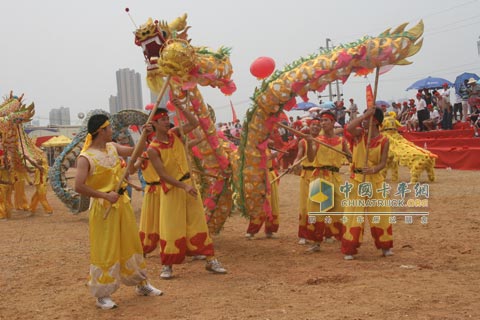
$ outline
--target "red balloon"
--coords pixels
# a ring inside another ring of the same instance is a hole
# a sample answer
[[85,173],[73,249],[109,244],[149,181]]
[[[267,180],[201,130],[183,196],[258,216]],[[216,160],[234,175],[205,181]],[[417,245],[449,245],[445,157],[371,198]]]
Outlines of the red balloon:
[[268,57],[259,57],[251,64],[250,69],[251,74],[259,79],[263,79],[266,78],[272,74],[275,69],[275,62],[272,58]]
[[149,105],[148,103],[145,107],[145,110],[153,110],[154,105],[155,104],[151,103]]

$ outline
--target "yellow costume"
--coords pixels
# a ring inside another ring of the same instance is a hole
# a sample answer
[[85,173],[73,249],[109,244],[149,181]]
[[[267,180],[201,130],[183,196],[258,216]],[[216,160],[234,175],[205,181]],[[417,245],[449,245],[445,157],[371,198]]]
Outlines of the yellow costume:
[[9,207],[7,197],[11,191],[12,187],[11,182],[11,176],[7,168],[3,164],[3,155],[0,155],[2,157],[0,161],[1,162],[0,167],[0,219],[6,219],[10,218],[11,214],[11,207]]
[[46,179],[48,171],[48,167],[46,159],[42,159],[42,166],[43,172],[36,168],[35,172],[34,183],[36,190],[31,199],[30,208],[31,212],[34,213],[39,203],[43,206],[44,210],[47,214],[52,214],[53,210],[48,201],[46,196],[47,194],[47,179]]
[[159,241],[160,223],[160,194],[161,192],[160,179],[156,171],[147,157],[146,153],[143,154],[144,159],[141,167],[142,173],[146,183],[142,205],[140,221],[139,232],[144,254],[149,253],[156,249]]
[[[301,162],[302,170],[300,175],[299,198],[299,223],[298,236],[299,238],[308,239],[309,237],[307,228],[308,210],[307,206],[309,193],[309,188],[310,182],[314,181],[313,174],[315,169],[314,162],[310,162],[307,157]],[[300,142],[301,144],[302,142],[306,155],[307,151],[306,141],[302,139]]]
[[[167,265],[178,264],[182,263],[186,255],[191,256],[197,255],[214,256],[213,244],[209,234],[203,207],[201,196],[194,197],[186,193],[184,189],[174,187],[162,181],[160,197],[160,233],[161,255],[162,264]],[[183,143],[174,133],[168,133],[169,141],[162,141],[154,140],[149,147],[159,153],[165,169],[168,174],[174,178],[187,184],[193,185],[188,168],[188,164]]]
[[[310,179],[312,181],[320,178],[334,184],[334,207],[329,211],[336,212],[343,212],[344,209],[341,205],[342,195],[339,188],[342,182],[342,178],[339,171],[346,158],[343,155],[328,148],[319,144],[313,164],[316,169]],[[329,214],[316,216],[316,223],[307,223],[307,239],[317,242],[321,242],[324,236],[328,238],[333,236],[340,240],[342,229],[342,215],[334,215],[330,216],[332,220],[331,223],[325,223],[325,219]],[[320,135],[318,139],[342,152],[344,143],[343,138],[337,136],[330,138]],[[319,204],[307,198],[307,208],[308,212],[320,212]],[[308,188],[307,195],[308,197]]]
[[[91,256],[90,274],[88,284],[92,293],[96,297],[108,297],[119,287],[120,281],[127,285],[137,285],[146,279],[145,264],[135,218],[128,194],[124,192],[117,202],[111,205],[109,216],[104,220],[104,214],[111,203],[103,199],[92,198],[89,219],[89,228]],[[119,180],[122,176],[120,159],[114,146],[108,143],[105,152],[89,149],[79,154],[89,160],[90,166],[89,176],[86,180],[86,185],[103,192],[109,192],[114,190]]]
[[29,206],[27,198],[25,192],[25,181],[28,179],[26,171],[22,172],[16,171],[15,173],[16,177],[16,181],[14,183],[14,201],[15,209],[28,211],[30,209]]
[[[393,247],[392,225],[389,220],[389,215],[382,215],[374,216],[375,212],[381,213],[390,212],[390,207],[376,205],[374,206],[360,206],[356,205],[350,206],[346,205],[345,213],[350,213],[355,212],[359,215],[344,215],[344,231],[342,241],[342,253],[346,255],[352,255],[357,253],[357,249],[361,244],[363,236],[365,220],[369,221],[372,236],[378,249],[389,249]],[[351,168],[352,172],[350,182],[352,187],[348,197],[345,199],[347,203],[351,200],[386,200],[380,191],[384,186],[384,177],[382,173],[369,174],[365,176],[365,184],[362,184],[364,176],[358,171],[365,166],[367,134],[364,134],[355,139],[353,143],[352,162]],[[371,139],[367,167],[373,167],[380,163],[382,151],[389,138],[380,134],[376,137]],[[371,185],[371,197],[361,197],[359,188],[365,186]]]

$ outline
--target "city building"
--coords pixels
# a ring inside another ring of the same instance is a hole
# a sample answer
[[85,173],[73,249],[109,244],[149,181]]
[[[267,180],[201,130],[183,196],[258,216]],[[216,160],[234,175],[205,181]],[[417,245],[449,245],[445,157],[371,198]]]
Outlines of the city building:
[[112,95],[109,99],[109,106],[111,114],[117,113],[121,110],[130,109],[134,109],[143,110],[143,102],[142,95],[141,78],[140,73],[136,72],[132,69],[124,68],[116,71],[117,91],[117,96]]
[[71,124],[70,119],[70,112],[69,108],[66,108],[62,107],[58,109],[54,108],[50,110],[49,115],[49,124],[52,125],[69,125]]

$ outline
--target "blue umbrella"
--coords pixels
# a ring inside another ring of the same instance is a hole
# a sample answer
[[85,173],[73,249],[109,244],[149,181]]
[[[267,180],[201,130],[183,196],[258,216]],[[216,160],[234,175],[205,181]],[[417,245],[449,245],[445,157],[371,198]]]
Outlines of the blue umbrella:
[[433,77],[429,77],[422,79],[419,80],[414,83],[407,88],[406,90],[417,89],[417,90],[422,89],[438,89],[442,88],[444,83],[448,83],[449,87],[453,86],[453,83],[443,78]]
[[375,105],[378,107],[382,107],[380,106],[384,105],[388,107],[392,106],[391,105],[391,103],[383,100],[376,100]]
[[479,80],[480,78],[479,76],[473,73],[470,73],[466,72],[457,76],[454,83],[456,93],[459,94],[460,85],[464,83],[464,80],[469,80],[470,78],[474,78],[475,80]]
[[313,107],[319,107],[315,104],[310,102],[301,102],[297,104],[291,109],[293,110],[297,110],[306,111]]
[[320,108],[325,109],[331,109],[335,107],[335,106],[334,102],[330,101],[324,101],[326,102],[322,102],[319,106]]

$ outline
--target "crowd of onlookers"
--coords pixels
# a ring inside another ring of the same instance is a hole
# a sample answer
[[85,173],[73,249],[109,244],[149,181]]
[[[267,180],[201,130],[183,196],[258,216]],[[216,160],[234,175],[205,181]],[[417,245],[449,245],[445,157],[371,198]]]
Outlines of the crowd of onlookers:
[[[474,78],[464,80],[454,98],[450,96],[449,84],[445,83],[442,89],[436,90],[422,89],[417,92],[414,99],[398,102],[393,102],[389,105],[383,103],[376,106],[382,108],[384,112],[395,112],[397,121],[409,131],[453,130],[453,124],[458,122],[468,124],[461,127],[473,127],[475,137],[479,136],[480,121],[479,117],[480,109],[480,86]],[[275,143],[276,148],[282,153],[281,167],[286,168],[295,160],[299,138],[286,128],[279,127],[273,131],[270,137]],[[336,118],[336,129],[341,132],[346,123],[358,116],[360,110],[352,97],[346,107],[344,101],[337,101],[331,109]],[[307,115],[285,118],[280,121],[297,131],[308,134],[309,120],[319,115],[322,109],[314,107]],[[243,125],[239,120],[235,121],[217,124],[218,130],[222,132],[224,136],[238,146]]]

